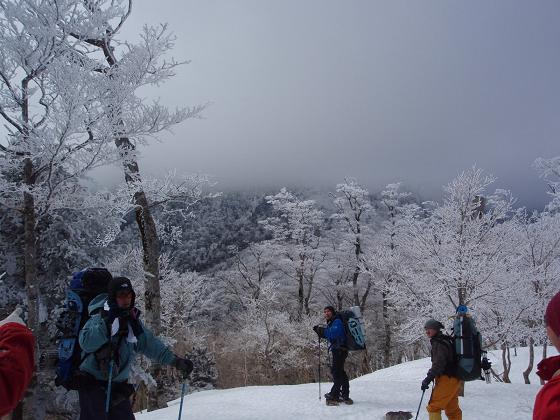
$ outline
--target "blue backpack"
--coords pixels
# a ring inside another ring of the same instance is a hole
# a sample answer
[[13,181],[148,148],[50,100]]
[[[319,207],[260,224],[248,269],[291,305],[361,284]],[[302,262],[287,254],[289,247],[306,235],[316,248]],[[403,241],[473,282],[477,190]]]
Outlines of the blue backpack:
[[360,351],[366,349],[365,335],[362,327],[361,318],[361,312],[359,307],[355,306],[348,310],[340,311],[337,314],[343,323],[346,339],[346,348],[351,351]]
[[68,390],[77,390],[84,381],[80,380],[79,366],[83,360],[81,356],[81,349],[78,342],[79,332],[89,318],[88,305],[94,297],[102,293],[106,293],[108,284],[113,277],[106,268],[87,268],[81,271],[74,273],[66,293],[65,309],[60,315],[56,323],[59,334],[58,351],[58,358],[55,382],[56,386],[63,386]]

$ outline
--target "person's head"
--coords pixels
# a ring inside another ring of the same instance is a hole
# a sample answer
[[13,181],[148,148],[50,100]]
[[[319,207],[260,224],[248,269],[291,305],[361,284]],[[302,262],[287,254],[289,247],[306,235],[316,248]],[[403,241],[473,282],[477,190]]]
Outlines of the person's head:
[[135,293],[132,286],[131,282],[128,278],[124,277],[115,277],[109,282],[108,289],[108,297],[109,303],[115,304],[120,308],[124,309],[133,307],[135,299]]
[[424,327],[426,334],[429,338],[431,338],[437,335],[444,327],[442,323],[434,319],[429,319],[424,325]]
[[551,342],[556,348],[560,352],[560,291],[551,299],[549,303],[545,312],[544,318],[548,336]]
[[328,321],[332,320],[334,317],[336,312],[333,306],[326,306],[324,309],[324,318]]

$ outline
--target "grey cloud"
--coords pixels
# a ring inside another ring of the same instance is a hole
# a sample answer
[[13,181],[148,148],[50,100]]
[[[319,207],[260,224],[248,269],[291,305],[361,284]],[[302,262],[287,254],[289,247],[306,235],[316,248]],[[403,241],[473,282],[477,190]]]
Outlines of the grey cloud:
[[161,0],[157,2],[137,1],[125,35],[131,39],[144,23],[167,22],[178,38],[174,54],[179,59],[191,59],[192,63],[181,68],[176,78],[160,88],[145,93],[173,106],[212,102],[203,120],[188,121],[162,137],[164,142],[143,150],[143,171],[159,173],[172,166],[186,172],[196,171],[213,174],[223,187],[238,187],[288,184],[300,181],[309,184],[333,185],[349,174],[375,189],[398,179],[436,199],[442,189],[458,172],[475,164],[498,176],[497,186],[511,189],[523,204],[541,204],[546,201],[545,186],[530,166],[536,157],[558,155],[560,91],[560,27],[557,23],[560,7],[557,1],[497,1],[441,2],[298,0],[280,1],[246,0],[197,1]]

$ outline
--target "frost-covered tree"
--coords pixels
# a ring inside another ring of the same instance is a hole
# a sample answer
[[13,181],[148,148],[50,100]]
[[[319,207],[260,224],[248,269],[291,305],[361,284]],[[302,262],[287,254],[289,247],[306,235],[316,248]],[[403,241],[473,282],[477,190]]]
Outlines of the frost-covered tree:
[[[40,244],[37,230],[43,219],[58,208],[78,208],[80,203],[76,198],[76,179],[92,168],[105,163],[112,156],[108,147],[110,138],[107,126],[111,124],[111,116],[103,112],[100,106],[103,100],[105,86],[95,83],[94,69],[89,62],[82,62],[70,47],[69,34],[65,29],[70,22],[81,22],[75,1],[48,2],[37,0],[5,1],[0,4],[0,48],[2,52],[0,59],[0,113],[8,133],[7,137],[0,145],[0,192],[3,204],[17,211],[20,215],[22,258],[22,271],[26,292],[28,323],[38,338],[36,355],[40,355],[49,344],[44,329],[50,308],[45,303],[38,268]],[[38,390],[47,389],[45,373],[40,367],[37,374],[38,382],[26,407],[26,416],[42,419],[47,399],[41,397]]]
[[306,357],[302,357],[313,345],[315,340],[310,318],[302,318],[302,321],[291,320],[285,305],[279,285],[273,282],[266,282],[262,285],[260,294],[258,298],[248,297],[244,303],[245,310],[235,315],[235,323],[238,327],[231,332],[226,351],[240,352],[244,355],[245,361],[243,367],[245,378],[251,370],[262,379],[263,383],[267,383],[274,373],[296,369],[309,369],[309,362]]
[[[84,19],[82,24],[70,23],[66,28],[75,41],[74,49],[84,57],[82,61],[95,62],[95,71],[108,87],[104,105],[106,113],[112,116],[110,130],[119,153],[124,171],[124,177],[135,205],[135,216],[141,238],[145,276],[146,322],[157,335],[161,328],[161,316],[159,259],[161,251],[157,228],[152,214],[150,202],[141,179],[136,148],[138,144],[143,144],[149,137],[186,119],[198,116],[204,107],[184,108],[171,112],[157,101],[150,104],[136,94],[137,90],[145,86],[158,85],[173,75],[179,62],[165,57],[174,44],[174,37],[164,25],[157,27],[144,27],[140,42],[136,44],[124,42],[120,39],[120,31],[130,15],[132,8],[132,0],[103,0],[92,2],[83,2],[80,11]],[[149,409],[161,408],[165,404],[160,398],[161,390],[158,386],[158,392],[149,399]],[[155,365],[154,372],[160,368]]]
[[[358,184],[357,180],[352,178],[346,178],[344,182],[337,185],[335,194],[333,194],[333,201],[337,211],[332,217],[341,222],[342,228],[346,232],[345,239],[348,246],[351,247],[355,257],[355,264],[352,276],[353,305],[360,306],[361,310],[365,312],[367,300],[370,294],[373,284],[372,273],[368,272],[362,275],[363,269],[368,267],[364,263],[364,238],[368,235],[366,222],[367,215],[373,211],[370,201],[369,194],[366,188]],[[365,278],[365,285],[361,286],[359,282],[359,278]]]
[[261,289],[266,277],[271,273],[274,255],[274,249],[269,242],[261,242],[263,243],[250,244],[245,250],[241,251],[236,247],[230,252],[234,253],[232,270],[227,270],[224,274],[223,279],[229,299],[235,302],[242,308],[245,300],[248,296],[256,300],[260,297]]
[[550,212],[557,212],[560,208],[560,156],[550,158],[537,158],[534,163],[534,167],[538,172],[541,178],[542,178],[547,182],[549,189],[548,193],[552,198],[551,202],[548,204],[547,209]]
[[417,205],[408,203],[411,193],[400,191],[400,183],[388,184],[381,194],[379,213],[385,216],[378,231],[377,231],[371,248],[365,252],[367,264],[374,272],[379,281],[379,286],[381,290],[382,314],[384,333],[383,343],[380,347],[383,355],[382,365],[386,367],[391,365],[397,358],[394,343],[394,337],[397,321],[394,292],[398,287],[398,280],[406,274],[406,256],[401,250],[400,242],[404,233],[405,223],[406,218],[417,212]]
[[325,277],[324,281],[318,285],[326,303],[333,306],[338,310],[342,310],[345,307],[353,305],[353,288],[352,281],[356,266],[355,263],[355,255],[353,251],[350,247],[346,246],[346,242],[340,238],[340,232],[337,228],[325,231],[326,241],[327,245],[325,247],[327,257],[324,265]]
[[193,389],[200,390],[208,390],[216,387],[218,379],[218,372],[216,368],[215,355],[206,347],[194,347],[192,351],[188,355],[189,359],[193,361],[194,369],[190,376],[190,385]]
[[283,188],[277,195],[265,197],[277,215],[268,218],[262,222],[263,226],[272,232],[274,238],[273,242],[283,259],[278,263],[278,267],[288,277],[294,280],[297,285],[297,298],[296,319],[301,320],[303,314],[309,315],[314,283],[318,272],[322,267],[326,257],[324,250],[320,248],[321,242],[321,231],[324,221],[322,212],[317,209],[314,200],[301,200],[292,193]]
[[546,357],[546,336],[544,332],[543,317],[547,304],[558,289],[558,278],[560,274],[560,215],[555,212],[544,211],[540,214],[534,212],[528,215],[526,211],[520,211],[518,217],[519,235],[516,250],[519,257],[518,268],[522,293],[519,297],[519,306],[524,310],[519,320],[521,336],[519,340],[525,342],[529,346],[530,354],[529,364],[524,373],[524,382],[529,383],[529,374],[532,370],[534,362],[534,351],[532,346],[536,343],[543,344],[543,358]]
[[425,209],[427,218],[409,218],[406,233],[402,238],[401,247],[410,259],[411,267],[410,273],[399,283],[399,300],[408,310],[410,316],[404,328],[413,337],[418,335],[418,326],[427,318],[445,319],[454,314],[458,305],[467,305],[488,321],[501,315],[494,310],[504,299],[503,292],[513,288],[516,278],[508,273],[513,265],[512,258],[513,244],[511,222],[513,199],[508,191],[498,190],[493,195],[487,195],[487,189],[495,179],[486,175],[477,167],[461,173],[446,187],[443,204],[434,203]]

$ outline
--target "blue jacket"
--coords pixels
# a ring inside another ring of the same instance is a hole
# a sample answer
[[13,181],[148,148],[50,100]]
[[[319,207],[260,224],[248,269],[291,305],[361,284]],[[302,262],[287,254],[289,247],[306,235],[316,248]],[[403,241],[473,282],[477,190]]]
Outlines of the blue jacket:
[[[79,333],[79,343],[83,351],[81,356],[85,358],[79,369],[92,375],[99,380],[108,381],[108,363],[102,363],[101,367],[95,352],[105,344],[109,342],[109,335],[107,325],[101,314],[102,310],[107,299],[107,294],[101,294],[94,298],[88,306],[89,313],[98,312],[89,319]],[[125,336],[121,341],[118,350],[119,368],[114,365],[113,370],[112,380],[116,382],[125,382],[129,379],[130,368],[138,351],[161,364],[172,364],[176,357],[169,349],[142,324],[144,332],[137,337],[137,343],[128,342]],[[112,336],[112,342],[116,347],[118,340],[118,336]]]
[[331,349],[339,349],[346,345],[346,336],[343,323],[340,318],[336,318],[328,323],[328,324],[324,331],[324,337],[329,341]]

